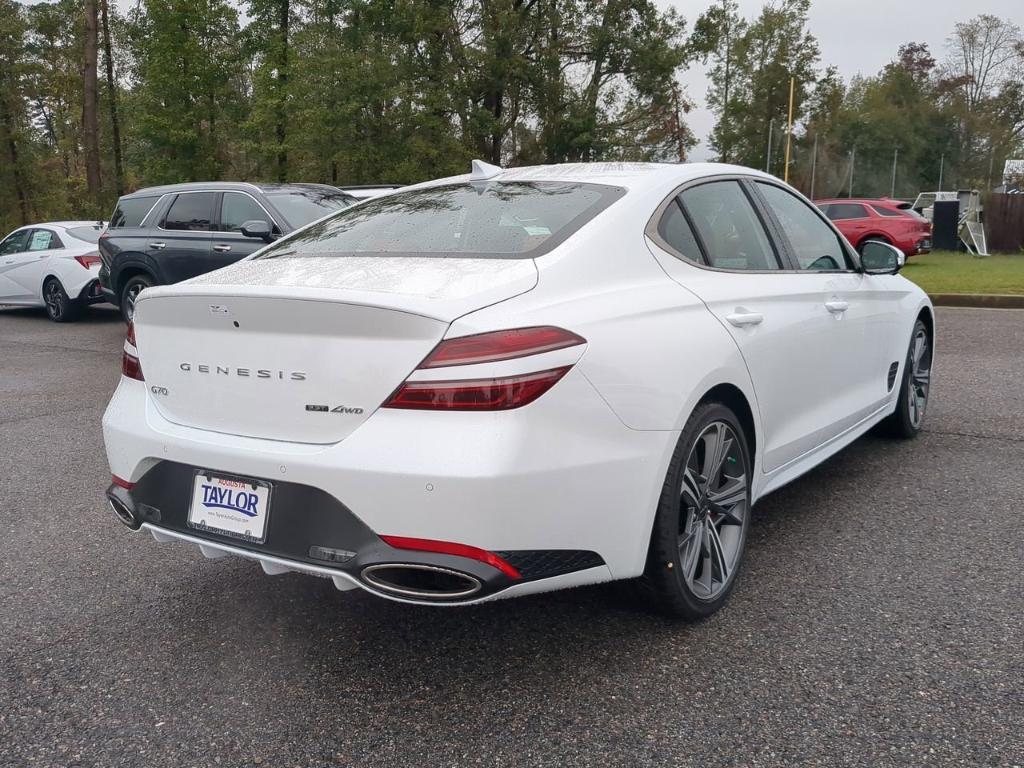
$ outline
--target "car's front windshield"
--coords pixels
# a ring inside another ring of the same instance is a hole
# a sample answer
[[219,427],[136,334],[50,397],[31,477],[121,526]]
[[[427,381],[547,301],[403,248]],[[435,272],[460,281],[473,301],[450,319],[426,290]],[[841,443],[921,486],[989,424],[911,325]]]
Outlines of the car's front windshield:
[[562,182],[473,182],[413,189],[372,199],[317,224],[301,234],[263,252],[260,258],[303,256],[415,256],[475,258],[533,258],[554,248],[623,194],[623,189],[606,185]]
[[301,227],[338,210],[344,209],[354,202],[354,197],[340,192],[308,190],[301,191],[274,192],[267,195],[271,202],[281,213],[292,227],[297,228]]

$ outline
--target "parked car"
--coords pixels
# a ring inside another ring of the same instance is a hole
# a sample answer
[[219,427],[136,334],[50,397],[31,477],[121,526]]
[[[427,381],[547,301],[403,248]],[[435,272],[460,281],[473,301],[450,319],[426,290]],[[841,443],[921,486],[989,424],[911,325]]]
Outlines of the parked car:
[[410,187],[332,215],[240,263],[178,285],[147,290],[139,297],[124,349],[122,377],[102,421],[112,481],[106,495],[121,521],[158,539],[191,542],[210,558],[230,554],[258,560],[268,575],[293,570],[331,578],[336,586],[414,604],[464,604],[638,576],[647,594],[666,612],[694,620],[715,612],[727,598],[742,564],[753,503],[827,459],[880,422],[905,439],[919,433],[928,400],[935,320],[927,294],[900,274],[904,254],[882,242],[868,243],[860,257],[814,205],[772,176],[740,167],[709,164],[577,164],[504,170],[476,162],[472,174]]
[[879,241],[896,246],[908,257],[930,251],[932,247],[932,232],[930,222],[911,208],[911,203],[886,198],[880,199],[841,199],[819,200],[816,204],[835,224],[852,245],[860,251],[866,242]]
[[104,301],[98,282],[100,263],[97,242],[105,222],[87,221],[66,221],[35,224],[19,228],[0,241],[0,304],[45,307],[48,317],[57,322],[67,322],[75,319],[86,305]]
[[206,182],[170,185],[143,189],[120,198],[106,230],[99,239],[99,250],[103,262],[99,276],[102,291],[107,300],[120,307],[126,321],[131,321],[138,292],[150,286],[175,283],[219,268],[240,260],[281,236],[355,202],[355,198],[334,187],[315,184],[257,184],[234,182]]

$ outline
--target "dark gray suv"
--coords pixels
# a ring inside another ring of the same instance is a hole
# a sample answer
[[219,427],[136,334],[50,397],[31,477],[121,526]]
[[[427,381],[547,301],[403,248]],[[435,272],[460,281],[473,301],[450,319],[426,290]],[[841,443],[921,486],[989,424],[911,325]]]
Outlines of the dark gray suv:
[[143,189],[120,198],[106,230],[99,238],[99,250],[102,261],[99,277],[101,290],[106,298],[119,307],[126,322],[132,319],[135,299],[140,291],[149,286],[173,283],[220,268],[243,258],[280,236],[355,202],[354,197],[332,186],[316,184],[258,184],[235,182],[204,182],[170,185]]

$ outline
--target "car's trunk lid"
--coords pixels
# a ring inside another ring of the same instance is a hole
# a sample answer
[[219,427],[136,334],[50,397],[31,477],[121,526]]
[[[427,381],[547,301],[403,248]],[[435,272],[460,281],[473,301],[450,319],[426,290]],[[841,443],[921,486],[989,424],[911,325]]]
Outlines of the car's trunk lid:
[[334,443],[342,440],[364,422],[391,394],[443,336],[452,320],[467,312],[530,290],[536,283],[536,268],[531,260],[357,258],[315,258],[246,261],[177,286],[147,290],[137,304],[135,333],[143,372],[154,403],[163,416],[174,423],[222,433],[306,443]]

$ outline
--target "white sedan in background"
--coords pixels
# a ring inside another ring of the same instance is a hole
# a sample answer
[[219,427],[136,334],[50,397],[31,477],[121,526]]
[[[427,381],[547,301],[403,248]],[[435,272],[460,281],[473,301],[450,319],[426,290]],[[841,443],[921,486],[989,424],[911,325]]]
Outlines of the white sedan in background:
[[86,305],[104,301],[98,282],[100,263],[97,241],[105,226],[104,222],[88,221],[66,221],[35,224],[19,228],[0,241],[0,304],[45,307],[49,318],[57,322],[67,322],[75,319]]
[[753,502],[811,469],[882,421],[896,436],[913,437],[921,428],[929,391],[935,322],[930,302],[921,289],[898,274],[905,257],[888,244],[873,243],[859,255],[812,203],[774,177],[738,166],[610,163],[503,169],[475,162],[473,173],[398,190],[331,215],[230,266],[175,285],[148,289],[140,297],[124,349],[121,380],[102,422],[112,477],[107,499],[124,524],[164,540],[191,541],[208,557],[232,554],[257,560],[268,574],[292,570],[330,577],[336,586],[409,603],[458,605],[616,579],[637,578],[660,609],[691,620],[708,616],[725,602],[741,568]]

